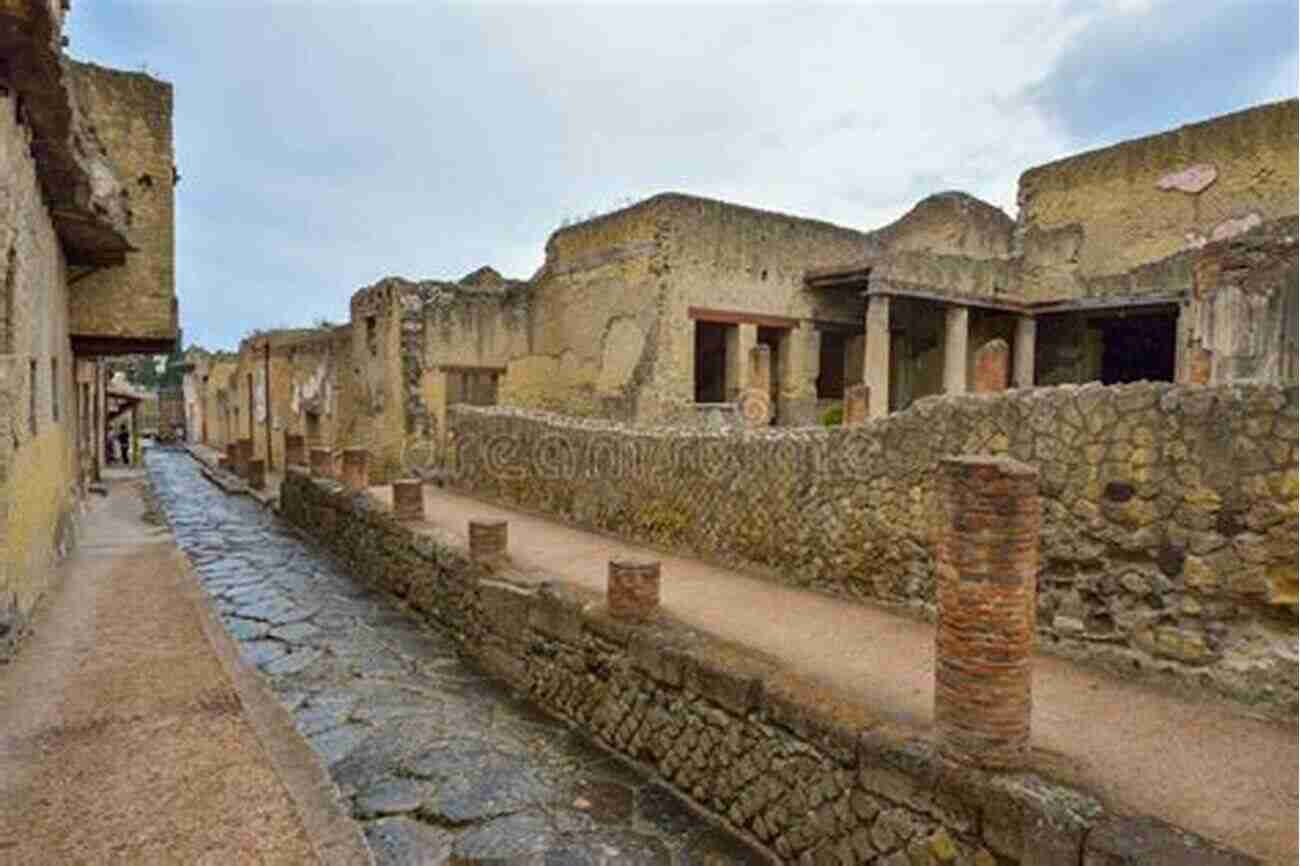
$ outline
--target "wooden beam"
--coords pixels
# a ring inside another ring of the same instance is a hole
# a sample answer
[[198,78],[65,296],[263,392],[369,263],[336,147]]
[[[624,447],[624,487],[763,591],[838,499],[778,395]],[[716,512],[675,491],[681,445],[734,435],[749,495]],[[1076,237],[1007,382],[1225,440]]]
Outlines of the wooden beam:
[[751,324],[761,327],[792,329],[798,326],[799,320],[791,317],[691,306],[688,310],[688,315],[692,320],[728,324]]

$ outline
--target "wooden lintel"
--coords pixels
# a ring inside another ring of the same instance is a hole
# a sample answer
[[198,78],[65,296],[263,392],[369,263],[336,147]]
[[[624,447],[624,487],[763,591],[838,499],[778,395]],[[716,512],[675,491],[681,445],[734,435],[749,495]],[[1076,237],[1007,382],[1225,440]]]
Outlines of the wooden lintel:
[[691,306],[688,310],[688,315],[692,320],[728,324],[751,324],[761,327],[788,329],[798,327],[799,319],[784,316]]

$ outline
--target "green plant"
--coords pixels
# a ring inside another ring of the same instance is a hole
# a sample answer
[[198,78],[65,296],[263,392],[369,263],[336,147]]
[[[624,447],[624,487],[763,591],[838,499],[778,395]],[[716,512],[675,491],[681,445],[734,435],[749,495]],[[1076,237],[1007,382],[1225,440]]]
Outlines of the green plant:
[[827,427],[839,425],[843,423],[843,406],[840,402],[827,408],[821,415],[819,420],[821,425]]

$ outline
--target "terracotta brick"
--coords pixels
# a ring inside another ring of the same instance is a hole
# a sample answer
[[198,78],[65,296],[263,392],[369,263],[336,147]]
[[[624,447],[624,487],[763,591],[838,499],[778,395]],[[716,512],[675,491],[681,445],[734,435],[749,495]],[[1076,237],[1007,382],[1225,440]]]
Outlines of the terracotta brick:
[[250,487],[255,490],[261,490],[265,488],[266,484],[266,478],[265,461],[259,458],[247,461],[247,481]]
[[313,476],[328,478],[334,477],[334,463],[332,451],[327,448],[312,448],[310,454],[311,464],[310,469]]
[[508,545],[508,522],[504,520],[469,520],[468,528],[470,555],[476,559],[496,557],[505,555]]
[[307,456],[305,438],[302,434],[293,434],[285,432],[285,465],[307,465]]
[[423,521],[424,514],[423,483],[418,479],[403,479],[392,482],[393,509],[395,517],[400,520]]
[[994,339],[984,344],[974,355],[971,388],[973,393],[985,393],[1005,390],[1008,386],[1010,365],[1010,348],[1003,339]]
[[1028,755],[1032,701],[1032,655],[1034,642],[1036,581],[1039,557],[1040,510],[1037,469],[1006,458],[956,457],[940,461],[944,514],[936,555],[939,620],[936,635],[935,717],[941,751],[954,760],[991,769],[1013,769],[1023,765]]
[[369,455],[365,449],[355,448],[349,448],[343,450],[342,461],[342,479],[345,485],[352,489],[363,490],[369,486]]
[[648,619],[658,607],[660,599],[660,578],[661,568],[659,560],[625,559],[609,560],[607,584],[607,602],[611,614],[617,618],[638,621]]

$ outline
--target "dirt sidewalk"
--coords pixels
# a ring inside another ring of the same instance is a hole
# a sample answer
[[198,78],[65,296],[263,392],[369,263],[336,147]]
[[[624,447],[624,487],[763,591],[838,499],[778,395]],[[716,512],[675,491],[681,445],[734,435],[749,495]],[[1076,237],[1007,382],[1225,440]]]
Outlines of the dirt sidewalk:
[[[271,697],[222,642],[185,561],[165,527],[150,522],[138,476],[113,480],[108,498],[91,502],[77,552],[66,561],[33,621],[34,630],[11,665],[0,667],[0,863],[72,863],[295,864],[369,861],[364,844],[350,846],[336,815],[321,815],[321,791],[310,791],[311,767],[303,765],[306,750]],[[320,828],[333,826],[337,835],[323,839]]]

